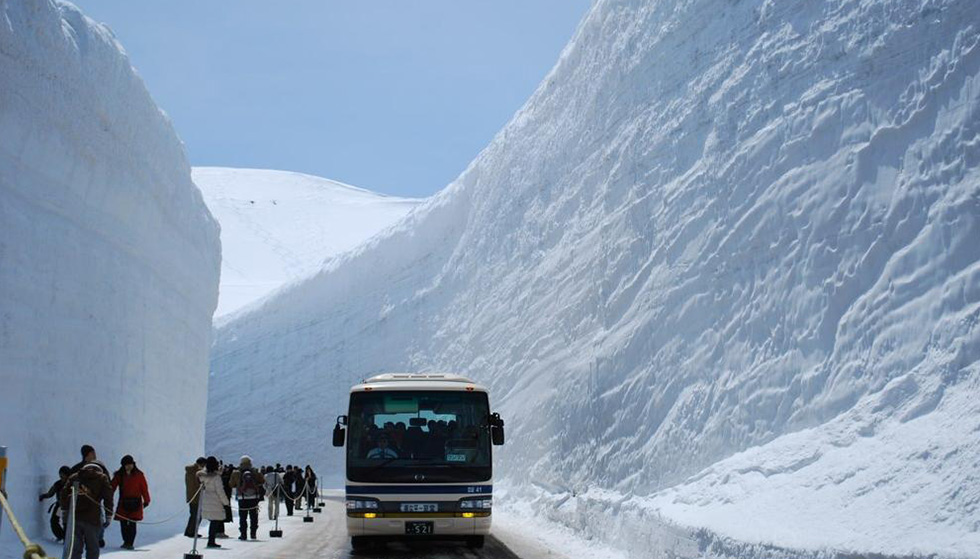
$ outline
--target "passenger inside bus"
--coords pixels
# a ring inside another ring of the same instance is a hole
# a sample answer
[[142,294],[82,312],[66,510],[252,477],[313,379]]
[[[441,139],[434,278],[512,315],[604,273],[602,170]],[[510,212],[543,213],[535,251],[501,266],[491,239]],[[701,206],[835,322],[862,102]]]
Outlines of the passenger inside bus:
[[377,444],[378,446],[370,450],[367,455],[367,459],[391,459],[398,458],[398,453],[393,449],[389,447],[389,442],[387,436],[383,435],[378,438]]

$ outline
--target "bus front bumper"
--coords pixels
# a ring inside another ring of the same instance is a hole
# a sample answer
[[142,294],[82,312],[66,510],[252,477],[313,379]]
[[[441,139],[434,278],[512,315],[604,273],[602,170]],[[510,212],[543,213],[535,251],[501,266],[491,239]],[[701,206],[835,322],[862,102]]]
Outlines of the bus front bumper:
[[[458,536],[471,536],[486,535],[490,533],[492,516],[487,516],[471,518],[451,517],[427,517],[423,516],[408,518],[364,518],[347,516],[348,536],[375,536],[423,538],[429,537]],[[415,534],[408,531],[408,523],[418,523],[432,522],[432,534]]]

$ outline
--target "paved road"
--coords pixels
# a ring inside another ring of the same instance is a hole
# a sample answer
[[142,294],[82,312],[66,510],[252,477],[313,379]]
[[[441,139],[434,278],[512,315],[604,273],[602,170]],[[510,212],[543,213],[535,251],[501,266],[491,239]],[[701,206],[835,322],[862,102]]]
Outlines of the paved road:
[[365,557],[372,557],[390,559],[521,559],[494,537],[488,538],[484,548],[477,550],[469,549],[461,542],[393,542],[370,551],[353,552],[349,546],[349,540],[346,536],[342,497],[332,496],[327,498],[327,505],[320,516],[327,516],[326,520],[331,526],[329,541],[322,541],[320,546],[310,542],[315,549],[304,550],[302,555],[294,555],[294,557],[310,557],[336,559],[355,559]]
[[[497,539],[489,537],[483,550],[471,550],[460,542],[421,542],[391,543],[374,550],[354,553],[350,548],[342,497],[337,495],[328,498],[322,513],[313,515],[314,523],[303,523],[302,512],[292,517],[282,517],[280,526],[284,533],[283,539],[268,538],[272,525],[266,521],[264,506],[260,513],[259,539],[242,542],[234,538],[219,541],[223,549],[205,549],[200,541],[199,552],[207,559],[352,559],[369,558],[402,559],[521,559]],[[135,557],[139,559],[178,559],[190,549],[191,541],[180,535],[173,538],[143,546]],[[134,559],[132,552],[120,552],[113,549],[118,544],[110,533],[108,553],[103,556],[113,559]],[[230,535],[237,533],[237,525],[228,524],[226,530]],[[202,526],[202,532],[206,533],[206,526]],[[117,535],[118,529],[112,526]]]

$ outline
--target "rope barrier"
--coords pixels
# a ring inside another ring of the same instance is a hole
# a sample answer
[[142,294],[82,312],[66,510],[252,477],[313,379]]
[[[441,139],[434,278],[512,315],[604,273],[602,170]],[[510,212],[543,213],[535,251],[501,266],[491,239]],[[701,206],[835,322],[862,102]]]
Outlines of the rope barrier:
[[22,527],[14,514],[5,494],[0,491],[0,504],[8,517],[15,533],[24,546],[25,550],[23,555],[24,559],[50,559],[41,546],[30,541]]
[[[177,518],[186,514],[183,510],[162,520],[152,521],[137,520],[129,518],[118,512],[118,509],[114,514],[121,519],[126,521],[144,525],[158,525],[170,522]],[[83,494],[84,497],[103,508],[104,511],[108,514],[113,514],[113,509],[106,507],[100,502],[95,500],[90,496],[86,494]],[[189,506],[200,493],[203,487],[203,483],[190,499],[184,503]]]

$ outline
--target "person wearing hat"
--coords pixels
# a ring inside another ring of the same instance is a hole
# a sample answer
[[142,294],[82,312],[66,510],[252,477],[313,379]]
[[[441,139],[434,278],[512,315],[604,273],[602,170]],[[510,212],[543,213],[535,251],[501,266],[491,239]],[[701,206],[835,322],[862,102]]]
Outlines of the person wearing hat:
[[123,541],[122,548],[130,550],[134,549],[134,543],[137,532],[137,522],[142,521],[144,508],[150,505],[150,496],[146,479],[142,471],[137,468],[135,461],[131,455],[125,455],[120,462],[120,469],[115,472],[111,481],[111,486],[113,490],[119,489],[119,496],[115,518],[119,523]]
[[[249,532],[253,540],[257,538],[258,522],[258,507],[263,498],[262,492],[265,480],[263,475],[252,466],[251,458],[246,455],[241,457],[239,469],[233,472],[229,485],[236,490],[239,509],[239,540],[246,540]],[[251,520],[251,526],[249,531],[249,520]]]

